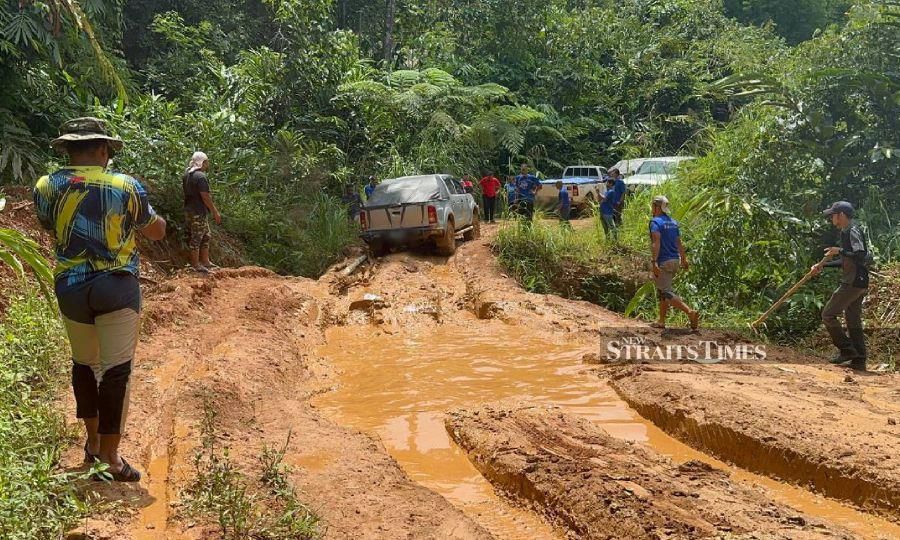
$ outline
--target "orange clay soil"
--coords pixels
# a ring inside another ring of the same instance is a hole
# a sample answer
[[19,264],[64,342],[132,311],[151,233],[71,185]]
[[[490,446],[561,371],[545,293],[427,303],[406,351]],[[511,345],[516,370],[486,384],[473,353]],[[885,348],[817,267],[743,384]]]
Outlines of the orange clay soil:
[[740,467],[812,488],[830,497],[847,500],[868,511],[877,512],[897,522],[900,517],[900,375],[850,374],[837,368],[795,364],[790,366],[762,365],[718,365],[714,366],[658,365],[618,368],[607,373],[616,392],[640,414],[680,440]]
[[[197,477],[192,462],[200,441],[200,428],[206,407],[217,413],[217,432],[238,468],[249,476],[258,475],[262,446],[280,447],[292,433],[284,461],[292,466],[290,478],[301,499],[321,518],[324,538],[487,538],[491,535],[466,514],[439,495],[412,481],[373,433],[365,434],[332,421],[310,403],[312,398],[341,385],[341,375],[320,351],[326,350],[326,330],[338,325],[372,337],[371,351],[378,351],[381,336],[411,335],[425,341],[437,327],[459,332],[461,340],[469,333],[495,332],[503,340],[503,326],[513,326],[564,349],[592,351],[595,360],[610,340],[639,335],[648,344],[695,344],[698,339],[727,340],[732,336],[704,329],[698,334],[659,331],[591,304],[525,292],[499,268],[488,244],[498,227],[483,225],[484,239],[462,243],[452,258],[395,253],[363,267],[347,279],[332,271],[317,281],[282,277],[258,268],[223,270],[208,278],[182,274],[145,287],[144,332],[138,348],[132,380],[132,400],[121,453],[145,474],[139,485],[92,484],[84,489],[98,492],[103,500],[122,501],[118,510],[95,513],[70,538],[150,539],[165,538],[218,538],[222,534],[212,521],[184,515],[184,489]],[[827,411],[850,418],[868,414],[870,402],[839,399],[844,385],[822,385],[823,398],[842,404]],[[722,407],[723,414],[734,412],[734,422],[757,422],[764,437],[785,438],[776,414],[766,423],[758,411],[740,412]],[[826,435],[845,445],[887,446],[890,435],[872,430],[865,440],[833,430]],[[740,516],[756,515],[763,507],[757,500],[731,521],[717,521],[706,513],[692,523],[701,530],[727,522],[737,531],[746,530]],[[789,349],[769,348],[769,361],[794,365],[809,359]],[[843,378],[841,369],[824,366],[796,366],[821,378]],[[804,535],[809,527],[769,517],[763,531],[777,531],[776,523]],[[810,381],[784,376],[785,394],[800,393]],[[79,466],[81,442],[76,442],[62,463],[71,469]],[[683,527],[684,508],[672,505],[671,526]],[[623,490],[616,505],[626,507],[633,495]],[[74,404],[66,391],[65,404],[69,418],[73,418]],[[566,469],[558,469],[561,484],[573,481]],[[655,462],[647,473],[669,470]],[[772,505],[786,518],[799,515]],[[565,425],[578,433],[585,427],[573,422]],[[721,478],[701,468],[695,475]],[[878,385],[896,384],[896,379],[884,377]],[[619,378],[617,389],[625,395],[625,379]],[[795,400],[782,403],[788,416]],[[767,375],[758,384],[762,388],[773,379]],[[580,366],[605,373],[606,367]],[[529,441],[510,441],[510,449]],[[895,399],[883,393],[878,400]]]
[[[250,475],[259,474],[258,458],[264,445],[280,448],[292,432],[284,462],[304,465],[292,467],[291,480],[300,498],[321,518],[326,538],[489,538],[487,534],[441,497],[410,481],[378,441],[328,421],[310,407],[307,399],[333,385],[331,369],[308,352],[321,341],[319,285],[314,281],[280,277],[262,269],[221,270],[211,278],[179,277],[150,293],[144,316],[146,335],[138,347],[127,433],[121,450],[145,475],[139,485],[118,484],[89,486],[107,500],[124,499],[127,512],[98,515],[69,536],[73,538],[220,538],[216,525],[182,515],[179,503],[183,490],[196,475],[192,461],[200,440],[200,427],[207,402],[214,409],[221,443],[230,447],[230,456],[240,470]],[[327,455],[329,459],[311,468],[308,459]],[[81,455],[74,448],[67,460],[74,465]]]
[[513,497],[529,502],[550,519],[564,525],[574,538],[594,539],[619,538],[639,539],[732,537],[739,538],[851,538],[846,532],[771,501],[763,490],[745,487],[730,480],[729,475],[697,460],[677,465],[642,445],[615,439],[594,424],[552,408],[501,404],[450,413],[446,420],[447,429],[486,477]]

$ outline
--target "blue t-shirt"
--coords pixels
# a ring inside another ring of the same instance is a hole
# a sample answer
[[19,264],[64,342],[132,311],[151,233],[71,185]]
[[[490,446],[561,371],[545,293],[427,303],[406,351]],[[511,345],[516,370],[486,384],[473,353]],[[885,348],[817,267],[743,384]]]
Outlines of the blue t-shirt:
[[562,187],[559,191],[558,199],[559,203],[562,208],[569,208],[571,203],[570,202],[570,196],[566,187]]
[[602,201],[600,205],[601,213],[608,216],[614,214],[614,210],[616,205],[616,199],[614,189],[608,189],[605,193]]
[[364,189],[364,194],[365,192],[366,199],[370,198],[375,189],[376,186],[375,186],[371,184],[367,184]]
[[660,247],[657,259],[657,264],[661,264],[666,261],[680,258],[678,247],[678,240],[680,233],[678,223],[666,214],[662,214],[651,219],[649,226],[651,233],[660,233]]
[[516,185],[508,183],[505,185],[508,201],[511,204],[515,203],[516,199]]
[[618,206],[622,201],[626,192],[626,185],[623,179],[619,177],[614,184],[613,190],[615,194],[615,200],[614,205]]
[[535,195],[534,191],[541,186],[540,181],[534,175],[529,174],[525,175],[520,175],[516,177],[516,192],[517,200],[532,202],[534,201]]

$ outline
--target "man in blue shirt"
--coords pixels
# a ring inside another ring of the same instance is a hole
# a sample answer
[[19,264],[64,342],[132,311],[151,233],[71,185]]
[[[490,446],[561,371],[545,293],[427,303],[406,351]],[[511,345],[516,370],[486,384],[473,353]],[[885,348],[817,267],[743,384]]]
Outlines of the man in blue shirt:
[[375,189],[377,185],[377,180],[375,176],[370,176],[368,180],[369,180],[367,184],[364,189],[366,200],[370,198]]
[[614,168],[609,171],[609,177],[614,181],[614,185],[613,189],[615,196],[613,207],[614,207],[614,220],[617,226],[622,226],[622,214],[624,207],[626,189],[626,185],[623,177],[618,169]]
[[615,194],[615,180],[611,177],[606,180],[606,191],[600,195],[602,200],[600,205],[602,225],[607,238],[611,238],[616,242],[618,239],[618,226],[615,220],[616,197]]
[[518,211],[526,220],[531,221],[533,217],[535,193],[542,188],[540,182],[534,175],[529,174],[527,165],[523,163],[520,168],[520,174],[516,178],[516,195]]
[[514,176],[507,176],[507,184],[505,185],[507,197],[507,208],[510,213],[517,212],[516,184]]
[[559,203],[558,207],[559,217],[562,224],[567,225],[569,224],[569,218],[571,207],[571,200],[567,188],[564,186],[562,181],[557,181],[554,186],[559,190],[558,199]]
[[659,301],[659,320],[651,326],[659,328],[665,328],[667,314],[670,306],[682,311],[688,316],[692,330],[697,330],[699,323],[699,312],[691,309],[673,292],[673,281],[680,268],[687,270],[689,265],[683,245],[681,241],[678,223],[668,215],[668,199],[663,196],[655,196],[652,203],[652,211],[653,217],[650,221],[649,227],[652,251],[653,274]]

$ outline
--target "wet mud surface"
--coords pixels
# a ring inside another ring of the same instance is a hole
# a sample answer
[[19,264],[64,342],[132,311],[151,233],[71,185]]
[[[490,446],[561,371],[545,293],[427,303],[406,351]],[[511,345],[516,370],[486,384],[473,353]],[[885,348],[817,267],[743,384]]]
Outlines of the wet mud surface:
[[624,399],[642,415],[681,440],[746,469],[812,488],[831,497],[848,501],[896,521],[900,519],[900,426],[900,378],[896,375],[848,375],[835,369],[826,370],[816,366],[796,365],[786,368],[773,365],[741,366],[643,366],[610,372],[611,384]]
[[565,525],[573,537],[586,539],[617,538],[643,539],[670,538],[748,537],[759,535],[771,538],[850,538],[849,533],[771,501],[764,490],[743,486],[731,480],[728,474],[699,461],[690,461],[677,465],[644,445],[627,442],[611,437],[593,423],[552,408],[529,405],[497,405],[453,412],[447,418],[447,429],[461,446],[466,449],[480,470],[497,485],[517,497],[529,501],[550,519]]
[[[146,290],[145,333],[138,348],[124,455],[146,474],[140,485],[91,485],[102,499],[125,501],[118,510],[89,519],[76,533],[91,538],[219,538],[215,524],[183,514],[184,489],[196,475],[193,465],[205,406],[216,409],[221,437],[238,467],[256,475],[262,447],[279,447],[293,434],[284,459],[300,499],[321,517],[324,538],[578,538],[586,525],[560,518],[584,504],[580,476],[549,458],[543,481],[553,486],[575,486],[538,505],[488,471],[503,452],[532,454],[536,431],[509,427],[504,422],[482,429],[506,431],[509,439],[490,456],[473,446],[459,447],[444,428],[445,414],[454,410],[473,411],[504,398],[538,407],[559,407],[566,419],[552,424],[573,455],[598,449],[570,441],[595,440],[604,448],[634,451],[621,465],[638,479],[661,473],[705,496],[734,488],[733,517],[699,513],[685,518],[691,506],[652,506],[654,530],[681,537],[691,530],[722,536],[811,535],[900,538],[890,523],[815,495],[796,496],[798,490],[772,480],[767,485],[678,442],[647,420],[669,427],[657,417],[642,418],[624,401],[626,372],[590,363],[609,341],[627,334],[653,342],[692,343],[698,336],[676,333],[670,336],[591,304],[525,292],[499,269],[487,243],[496,228],[485,226],[486,239],[463,243],[451,259],[406,253],[389,255],[345,278],[334,271],[317,281],[280,277],[261,269],[224,270],[207,279],[182,275]],[[611,508],[632,508],[635,491],[605,491],[611,502],[596,501],[598,516],[610,515]],[[716,472],[699,465],[700,485],[676,476],[679,467],[697,460],[712,465]],[[823,384],[821,397],[839,403],[850,416],[857,414],[851,398],[839,402],[840,389]],[[799,366],[823,381],[842,375],[838,368]],[[771,354],[788,365],[802,361],[794,352],[780,349]],[[783,393],[810,385],[808,380],[787,378]],[[889,402],[893,394],[867,390],[866,399]],[[77,467],[80,444],[75,444],[63,464]],[[760,437],[782,437],[779,433],[759,422]],[[682,489],[650,483],[644,490]],[[701,337],[719,339],[721,334],[704,330]],[[846,436],[834,430],[830,435],[841,444]],[[650,385],[636,395],[654,396]],[[871,442],[865,431],[849,431]],[[606,381],[615,372],[615,391]],[[738,413],[722,406],[724,416]],[[759,529],[747,524],[759,518]]]

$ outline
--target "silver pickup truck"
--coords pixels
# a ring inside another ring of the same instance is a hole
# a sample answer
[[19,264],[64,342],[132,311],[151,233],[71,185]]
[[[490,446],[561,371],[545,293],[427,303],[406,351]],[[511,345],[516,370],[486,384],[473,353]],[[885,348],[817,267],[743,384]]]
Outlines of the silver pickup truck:
[[465,240],[471,240],[480,236],[479,209],[472,195],[465,192],[460,182],[448,175],[424,175],[404,177],[386,180],[378,185],[363,206],[359,218],[362,238],[377,256],[382,254],[389,248],[395,246],[412,246],[433,243],[441,255],[451,255],[456,251],[456,236],[462,234]]

